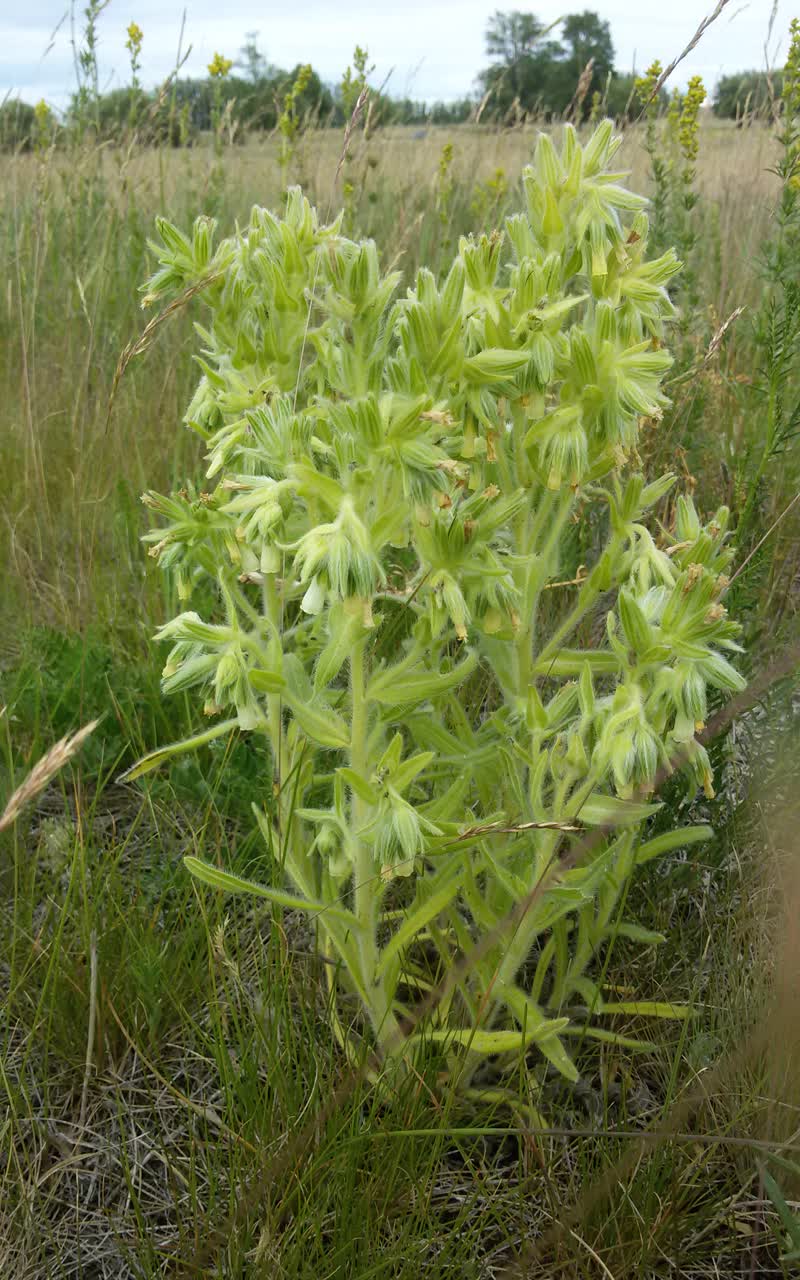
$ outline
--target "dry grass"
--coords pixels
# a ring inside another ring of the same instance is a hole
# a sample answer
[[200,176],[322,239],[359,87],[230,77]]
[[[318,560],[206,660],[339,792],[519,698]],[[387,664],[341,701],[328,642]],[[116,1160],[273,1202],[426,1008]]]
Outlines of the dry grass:
[[[166,488],[199,468],[199,450],[189,436],[176,432],[194,377],[186,347],[192,317],[176,319],[122,382],[110,422],[106,410],[120,353],[144,327],[136,290],[148,270],[145,243],[157,211],[186,226],[201,210],[215,214],[223,232],[247,217],[252,203],[277,204],[281,187],[278,140],[269,139],[226,151],[219,166],[204,144],[184,152],[126,152],[115,148],[0,158],[0,191],[4,192],[5,297],[0,305],[0,392],[6,412],[0,458],[7,485],[0,536],[9,604],[30,618],[80,625],[150,608],[136,539],[143,526],[136,499],[144,487]],[[467,126],[457,129],[389,130],[366,142],[357,134],[338,187],[333,186],[342,142],[335,130],[305,136],[299,145],[290,174],[324,210],[336,211],[344,179],[355,186],[350,216],[355,227],[376,239],[386,262],[398,263],[410,279],[421,261],[445,262],[459,233],[502,218],[506,202],[482,214],[474,206],[474,191],[502,168],[510,185],[509,201],[516,201],[515,183],[531,156],[536,131],[533,127],[500,133]],[[776,189],[770,170],[775,142],[763,127],[742,131],[708,122],[703,133],[698,181],[704,209],[703,293],[709,313],[702,339],[739,306],[753,310],[762,288],[754,265],[762,248]],[[632,170],[634,188],[647,189],[647,163],[641,128],[627,131],[619,163]],[[453,191],[446,217],[437,206],[438,164],[444,142],[454,142]],[[748,369],[747,325],[738,324],[729,341],[741,349],[741,368]],[[734,435],[731,396],[726,394],[720,430]]]
[[[741,814],[725,843],[707,862],[661,869],[641,918],[670,932],[672,946],[633,979],[702,1010],[684,1035],[667,1027],[657,1056],[634,1063],[615,1052],[587,1057],[579,1090],[546,1081],[547,1108],[564,1128],[547,1138],[528,1131],[506,1112],[434,1110],[413,1090],[387,1109],[360,1087],[331,1112],[327,1104],[347,1068],[324,1035],[323,987],[309,954],[314,940],[289,916],[278,931],[246,906],[210,903],[206,921],[185,884],[139,914],[134,897],[151,875],[150,850],[178,864],[173,839],[192,848],[198,833],[142,810],[117,810],[117,827],[139,832],[121,884],[94,878],[89,902],[68,887],[81,865],[103,866],[90,809],[65,815],[75,833],[57,909],[31,938],[25,996],[18,967],[0,1061],[10,1103],[0,1133],[0,1255],[12,1280],[266,1274],[289,1280],[343,1274],[516,1280],[516,1276],[717,1277],[783,1275],[773,1238],[774,1215],[759,1186],[758,1162],[767,1148],[790,1154],[799,1144],[795,1063],[775,1050],[800,1033],[794,949],[797,880],[793,844],[798,800],[785,762],[793,746],[756,717],[729,768],[740,777],[727,802]],[[85,957],[95,931],[100,935],[98,1012],[86,1109],[80,1105],[89,987]],[[155,952],[157,1005],[151,1009],[137,948],[150,938],[156,917],[165,936]],[[44,836],[36,813],[23,849],[40,861]],[[608,974],[612,984],[633,978],[621,953]],[[639,1139],[648,1127],[674,1132],[672,1141]],[[757,776],[740,775],[755,751],[763,765]],[[311,1142],[289,1150],[315,1114]],[[117,942],[120,916],[137,949]],[[65,998],[65,980],[78,986],[78,1000]],[[763,869],[753,862],[752,848],[764,850]],[[24,919],[24,891],[17,896],[17,919]],[[786,820],[775,824],[772,796]],[[49,969],[53,989],[40,989]]]
[[[344,172],[359,165],[367,155],[374,187],[387,183],[397,194],[412,189],[430,193],[435,190],[439,157],[445,142],[454,143],[453,176],[459,186],[487,181],[499,167],[514,182],[531,159],[539,126],[531,124],[504,130],[480,126],[386,127],[367,140],[356,130]],[[202,141],[196,147],[174,152],[147,149],[130,152],[109,144],[78,158],[88,175],[98,173],[114,183],[109,196],[122,207],[134,199],[151,217],[184,198],[188,189],[202,199],[212,184],[208,144]],[[772,170],[778,153],[774,132],[760,124],[739,131],[732,122],[709,119],[703,122],[698,180],[700,193],[722,199],[732,196],[752,212],[754,203],[766,204],[778,189]],[[281,190],[280,139],[264,134],[224,152],[225,173],[237,188],[237,200],[246,212],[253,202],[273,204]],[[342,149],[342,136],[337,130],[319,130],[302,135],[294,157],[291,180],[300,182],[323,207],[332,190]],[[0,178],[6,190],[15,189],[21,203],[41,182],[42,160],[30,154],[0,156]],[[618,155],[619,167],[630,171],[633,190],[647,190],[649,164],[643,147],[644,126],[628,126]],[[73,155],[55,153],[45,161],[56,201],[72,189],[76,171]]]
[[84,741],[97,727],[98,721],[94,720],[73,734],[59,740],[38,762],[24,781],[17,787],[9,798],[0,816],[0,832],[17,821],[21,813],[79,751]]

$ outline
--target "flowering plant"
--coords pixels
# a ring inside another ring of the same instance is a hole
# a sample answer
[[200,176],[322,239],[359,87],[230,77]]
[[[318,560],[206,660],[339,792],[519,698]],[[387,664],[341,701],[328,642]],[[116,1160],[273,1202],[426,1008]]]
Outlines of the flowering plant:
[[[602,1018],[631,1008],[607,1001],[589,966],[611,934],[653,943],[657,937],[616,917],[625,882],[636,864],[709,834],[702,826],[642,841],[656,775],[678,761],[711,794],[711,766],[699,741],[709,688],[738,689],[743,683],[728,659],[737,631],[720,601],[730,556],[725,508],[703,525],[689,497],[678,497],[669,529],[650,515],[673,487],[674,476],[643,477],[636,449],[641,419],[658,419],[667,402],[660,386],[671,362],[661,338],[673,311],[666,287],[680,266],[673,252],[648,260],[645,202],[608,169],[619,142],[606,120],[583,147],[568,127],[560,151],[542,134],[524,178],[524,209],[491,235],[464,239],[444,280],[423,269],[403,298],[398,274],[382,275],[375,243],[344,239],[338,221],[324,227],[299,189],[289,191],[283,218],[255,207],[246,230],[212,247],[214,223],[200,217],[189,237],[160,220],[159,268],[146,287],[148,302],[187,286],[202,293],[211,317],[199,333],[201,377],[185,419],[207,448],[207,491],[144,496],[162,524],[149,538],[152,554],[174,577],[185,609],[157,633],[169,645],[164,691],[197,689],[212,724],[203,734],[145,757],[132,773],[236,728],[269,739],[274,777],[255,812],[276,870],[261,884],[187,857],[200,880],[313,912],[329,962],[334,1029],[345,1046],[366,1035],[382,1057],[411,1060],[433,1041],[468,1078],[486,1056],[535,1047],[569,1079],[577,1072],[565,1045],[572,1034],[616,1038]],[[403,1035],[403,1013],[482,937],[478,960],[412,1035]],[[553,874],[562,854],[590,828],[599,829],[588,856]],[[346,1028],[337,1014],[337,989],[359,997],[362,1016]],[[210,618],[190,609],[196,589],[211,583],[219,606]],[[541,890],[506,941],[498,924],[539,886]]]

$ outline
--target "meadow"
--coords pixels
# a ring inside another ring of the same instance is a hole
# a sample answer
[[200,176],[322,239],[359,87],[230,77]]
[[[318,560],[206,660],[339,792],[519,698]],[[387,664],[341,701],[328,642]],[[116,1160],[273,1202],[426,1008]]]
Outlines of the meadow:
[[[798,460],[800,288],[777,129],[702,122],[690,202],[673,176],[655,183],[645,124],[627,128],[617,163],[664,214],[657,234],[686,260],[663,420],[644,431],[640,452],[654,475],[669,466],[687,482],[704,517],[725,502],[740,533],[731,602],[744,626],[743,666],[754,691],[709,747],[717,775],[716,797],[687,798],[670,781],[657,829],[710,821],[715,838],[646,866],[628,890],[628,913],[666,941],[644,952],[622,936],[602,961],[603,986],[626,999],[688,1004],[692,1017],[647,1022],[648,1054],[590,1040],[576,1046],[577,1084],[522,1053],[506,1086],[519,1098],[516,1111],[485,1086],[483,1100],[437,1092],[421,1074],[404,1080],[389,1097],[357,1078],[327,1025],[328,991],[312,925],[298,913],[202,890],[184,870],[184,854],[242,869],[261,856],[250,804],[268,785],[266,750],[247,734],[231,733],[140,783],[118,780],[138,757],[203,726],[190,695],[161,696],[163,652],[151,635],[176,609],[173,592],[139,541],[151,524],[139,494],[203,480],[203,444],[180,424],[196,382],[192,303],[167,316],[117,379],[120,355],[144,330],[139,287],[154,267],[147,245],[157,213],[185,229],[204,212],[228,235],[258,203],[277,210],[288,179],[328,218],[344,207],[347,234],[371,237],[407,288],[421,264],[441,272],[463,235],[499,227],[518,199],[538,130],[464,127],[356,133],[345,163],[338,131],[301,134],[287,162],[276,138],[218,147],[207,137],[186,151],[103,145],[0,156],[0,253],[5,268],[0,320],[2,635],[0,639],[0,797],[7,797],[56,740],[98,716],[101,722],[79,752],[0,839],[0,1265],[8,1277],[457,1277],[790,1276],[800,1244],[800,1005],[798,1001],[797,684],[785,653],[798,645]],[[679,171],[674,145],[661,121],[657,145]],[[617,1030],[645,1034],[635,1011]],[[529,1121],[532,1099],[548,1127]]]

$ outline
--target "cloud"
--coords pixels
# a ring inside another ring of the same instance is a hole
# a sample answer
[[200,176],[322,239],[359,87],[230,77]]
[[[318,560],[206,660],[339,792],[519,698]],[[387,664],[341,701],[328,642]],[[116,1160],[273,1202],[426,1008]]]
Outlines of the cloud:
[[[218,0],[188,0],[184,47],[193,46],[183,74],[201,76],[216,50],[234,57],[248,31],[259,30],[259,44],[273,63],[286,67],[309,60],[325,81],[336,82],[350,61],[355,43],[367,46],[376,68],[372,82],[380,84],[389,75],[388,91],[428,100],[451,99],[469,92],[484,63],[484,30],[493,10],[518,7],[519,0],[369,0],[292,0],[291,6],[265,5],[262,0],[232,0],[223,12]],[[63,0],[33,0],[0,18],[0,100],[9,91],[29,99],[43,96],[56,105],[65,106],[74,87],[73,59]],[[586,0],[539,0],[534,9],[543,21],[554,21],[572,8],[593,7],[610,22],[619,69],[644,68],[657,56],[665,63],[682,50],[710,5],[690,0]],[[144,31],[142,76],[152,86],[164,80],[176,63],[183,5],[166,6],[162,0],[113,0],[98,22],[100,78],[103,88],[125,83],[129,76],[124,29],[134,17]],[[764,0],[737,8],[736,0],[710,29],[675,77],[682,84],[693,74],[703,74],[710,88],[720,73],[761,65],[770,7]],[[776,49],[791,16],[781,0],[772,48]],[[44,56],[59,21],[61,25],[52,48]]]

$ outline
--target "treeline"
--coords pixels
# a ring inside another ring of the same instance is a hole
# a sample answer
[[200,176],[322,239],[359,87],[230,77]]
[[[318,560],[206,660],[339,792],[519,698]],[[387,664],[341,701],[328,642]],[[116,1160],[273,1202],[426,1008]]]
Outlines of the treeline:
[[773,118],[780,110],[783,88],[783,72],[779,70],[771,73],[753,70],[722,76],[716,86],[713,99],[713,110],[717,117],[741,120],[752,120],[760,118]]
[[[50,111],[14,99],[0,106],[0,148],[26,150],[50,140],[57,131],[63,136],[89,131],[102,142],[120,139],[134,130],[141,141],[152,144],[191,145],[200,135],[214,128],[218,93],[213,79],[187,78],[174,81],[166,90],[148,92],[138,87],[127,86],[99,95],[96,101],[80,111],[73,102],[60,122]],[[235,75],[224,78],[225,121],[230,141],[241,141],[251,132],[272,132],[278,127],[286,97],[298,79],[299,67],[257,84]],[[373,101],[374,125],[455,124],[467,120],[476,107],[472,97],[453,102],[433,104],[375,94]],[[296,97],[295,108],[305,127],[342,127],[346,117],[340,97],[312,70],[310,80]]]
[[[144,34],[133,22],[125,46],[130,56],[131,83],[107,93],[98,92],[96,69],[79,83],[64,117],[58,119],[43,101],[34,106],[14,99],[0,106],[0,149],[25,149],[48,146],[57,135],[64,139],[88,132],[102,142],[134,136],[143,143],[187,145],[211,130],[231,142],[240,141],[253,132],[289,131],[293,135],[309,127],[343,127],[372,71],[366,51],[356,47],[353,63],[336,86],[326,83],[312,67],[299,64],[289,71],[272,66],[258,46],[256,33],[249,33],[235,61],[216,55],[205,77],[182,78],[177,74],[158,90],[147,91],[139,77]],[[578,120],[606,114],[622,122],[637,116],[642,108],[635,75],[618,73],[609,23],[589,9],[547,26],[528,11],[496,11],[489,20],[484,34],[488,66],[478,75],[475,91],[456,101],[428,103],[370,88],[368,126],[458,124],[470,120],[514,125],[529,119],[569,118]],[[743,119],[773,112],[782,92],[782,76],[755,72],[723,76],[715,90],[713,108],[716,116]],[[97,33],[88,26],[79,66],[92,66]]]
[[[115,140],[135,128],[142,142],[188,145],[213,127],[216,88],[210,79],[188,78],[175,81],[166,92],[149,92],[128,86],[102,94],[84,117],[82,129],[88,128],[101,140]],[[274,132],[282,113],[283,98],[296,80],[297,69],[270,82],[255,84],[234,75],[225,80],[225,101],[231,126],[232,141],[241,141],[249,132]],[[70,107],[62,120],[15,99],[0,106],[0,146],[6,149],[30,149],[40,137],[56,131],[69,135],[78,129],[76,112]],[[465,122],[475,110],[475,99],[468,97],[450,103],[428,103],[376,94],[372,119],[376,125],[418,125],[455,124]],[[342,127],[346,116],[333,91],[312,71],[312,83],[298,95],[304,127]]]
[[[89,133],[99,141],[114,141],[133,135],[146,144],[190,145],[208,131],[223,132],[227,142],[242,142],[247,134],[280,130],[291,120],[292,133],[312,127],[343,127],[370,72],[366,52],[356,47],[353,68],[348,68],[338,85],[326,84],[313,68],[303,63],[288,71],[271,65],[257,47],[255,33],[249,34],[236,62],[216,55],[205,77],[174,77],[157,89],[146,91],[139,82],[135,58],[131,84],[103,93],[91,93],[84,84],[73,94],[69,107],[59,120],[43,101],[34,106],[16,99],[0,105],[0,149],[26,150],[46,145],[58,134],[63,139]],[[476,112],[476,99],[468,94],[456,101],[428,103],[371,89],[369,99],[370,126],[460,124]],[[136,40],[141,48],[141,31],[132,24]]]
[[[290,71],[280,71],[257,81],[234,75],[227,75],[222,86],[222,96],[234,139],[251,132],[271,132],[278,128],[288,96],[300,81],[300,87],[293,99],[293,110],[305,127],[342,127],[349,115],[339,88],[326,85],[315,70],[299,65]],[[166,92],[146,94],[140,90],[124,88],[103,95],[98,104],[98,130],[103,137],[115,137],[135,120],[142,131],[154,128],[161,134],[168,133],[172,142],[187,141],[214,128],[219,86],[210,77],[178,79]],[[375,92],[371,95],[374,123],[383,124],[459,123],[467,119],[473,108],[473,101],[468,98],[458,102],[428,104]]]

